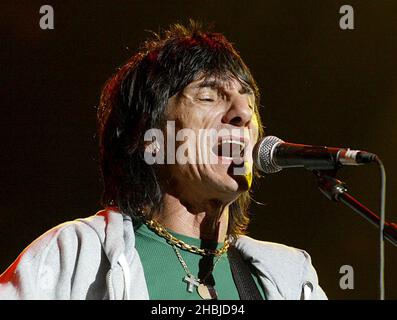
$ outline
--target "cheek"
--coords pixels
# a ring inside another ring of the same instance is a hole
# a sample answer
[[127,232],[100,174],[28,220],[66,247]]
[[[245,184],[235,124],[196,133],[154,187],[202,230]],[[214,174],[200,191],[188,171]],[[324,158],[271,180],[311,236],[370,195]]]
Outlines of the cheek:
[[186,111],[183,113],[179,114],[177,118],[175,119],[176,121],[176,128],[180,130],[181,129],[192,129],[199,128],[202,121],[200,115],[195,112],[193,112],[189,110],[190,111]]
[[171,120],[175,120],[175,125],[176,129],[186,129],[184,128],[190,129],[199,128],[201,125],[205,116],[205,112],[198,107],[194,105],[192,101],[189,100],[177,106],[172,115]]
[[218,129],[221,123],[220,118],[221,120],[221,115],[215,112],[206,112],[202,110],[196,110],[191,112],[187,112],[175,119],[175,124],[176,130],[189,129],[197,133],[197,134],[202,130]]

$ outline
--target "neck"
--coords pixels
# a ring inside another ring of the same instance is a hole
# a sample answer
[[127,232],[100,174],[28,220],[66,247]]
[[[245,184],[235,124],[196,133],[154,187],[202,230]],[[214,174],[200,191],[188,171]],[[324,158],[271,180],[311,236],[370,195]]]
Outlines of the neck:
[[219,242],[223,242],[227,234],[229,209],[228,205],[223,205],[216,201],[209,201],[206,203],[200,205],[200,208],[192,207],[182,204],[179,199],[169,194],[165,194],[163,200],[163,205],[161,211],[154,214],[155,219],[166,228],[180,234],[195,238],[206,240],[213,240]]

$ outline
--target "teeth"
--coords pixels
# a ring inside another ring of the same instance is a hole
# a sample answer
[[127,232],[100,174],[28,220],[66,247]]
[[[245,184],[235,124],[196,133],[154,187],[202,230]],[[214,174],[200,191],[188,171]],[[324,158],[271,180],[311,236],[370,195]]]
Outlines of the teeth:
[[227,157],[231,158],[242,157],[244,156],[244,152],[245,144],[244,142],[230,139],[226,139],[221,141],[218,143],[218,154]]
[[230,144],[235,144],[240,145],[242,149],[246,146],[245,145],[244,143],[240,141],[231,140],[227,139],[229,140],[222,140],[220,143],[219,141],[219,145],[227,143]]

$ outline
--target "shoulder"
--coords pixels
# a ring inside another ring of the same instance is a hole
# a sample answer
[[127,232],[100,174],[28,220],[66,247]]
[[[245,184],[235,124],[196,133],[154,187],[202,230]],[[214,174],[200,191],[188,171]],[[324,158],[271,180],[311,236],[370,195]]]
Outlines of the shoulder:
[[312,299],[322,299],[327,298],[318,284],[317,274],[312,264],[310,255],[304,250],[278,243],[256,240],[247,236],[240,236],[235,243],[236,248],[239,250],[245,260],[250,262],[257,270],[259,276],[263,282],[267,284],[269,290],[268,294],[278,298],[291,299],[300,299],[305,286],[309,285]]
[[[76,260],[70,258],[74,256],[76,259],[76,255],[82,244],[90,243],[92,247],[95,243],[100,245],[99,237],[93,228],[83,221],[86,219],[76,219],[76,220],[64,222],[50,229],[34,240],[25,248],[13,263],[2,276],[4,280],[5,274],[15,273],[16,269],[24,268],[24,266],[30,267],[31,270],[36,268],[39,273],[43,266],[48,264],[49,261],[54,262],[61,261],[63,262]],[[97,220],[98,225],[101,219],[96,218],[94,216],[87,219],[92,220]],[[66,256],[66,261],[63,256]]]
[[65,222],[54,227],[46,232],[30,244],[24,251],[25,259],[33,258],[38,254],[44,255],[47,252],[59,251],[72,252],[78,250],[84,250],[87,246],[92,250],[96,248],[100,250],[102,246],[106,241],[108,237],[115,238],[119,234],[123,235],[123,228],[125,216],[117,212],[110,210],[102,210],[95,214],[87,217]]
[[[111,262],[109,256],[116,254],[125,247],[122,242],[124,218],[121,214],[106,210],[85,218],[66,222],[58,225],[44,233],[29,245],[0,277],[0,298],[5,295],[10,298],[37,299],[52,299],[56,298],[69,299],[71,294],[71,285],[73,285],[75,296],[83,295],[86,289],[80,291],[81,287],[88,286],[95,281],[95,275],[101,270],[109,265],[107,261]],[[112,246],[107,254],[104,250]]]
[[99,240],[95,230],[86,223],[84,223],[83,219],[76,219],[78,220],[69,221],[62,223],[54,227],[47,231],[31,243],[22,253],[24,257],[24,260],[29,260],[35,258],[38,254],[43,255],[50,252],[56,247],[60,250],[68,250],[80,243],[89,241],[92,242]]
[[247,236],[240,236],[237,240],[235,245],[246,258],[265,259],[271,257],[273,263],[281,266],[286,264],[296,266],[302,265],[306,260],[310,258],[307,252],[304,250],[293,247],[278,243],[257,240]]

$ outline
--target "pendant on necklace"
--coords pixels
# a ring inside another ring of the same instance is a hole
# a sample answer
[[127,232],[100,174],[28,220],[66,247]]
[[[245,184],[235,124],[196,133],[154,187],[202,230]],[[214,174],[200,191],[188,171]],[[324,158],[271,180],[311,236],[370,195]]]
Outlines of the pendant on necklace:
[[201,298],[205,300],[215,300],[218,298],[217,295],[216,291],[214,287],[210,285],[206,285],[201,283],[197,288],[197,291]]
[[195,277],[191,275],[188,275],[183,278],[183,281],[187,283],[187,291],[191,293],[193,292],[194,287],[198,287],[200,283],[199,284],[199,280],[195,278]]

